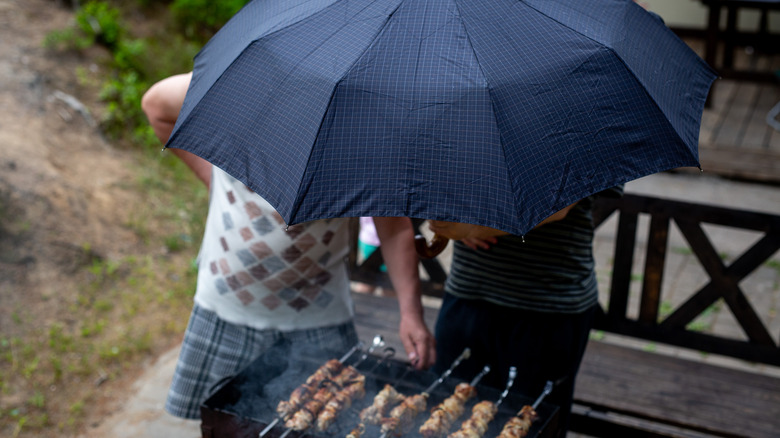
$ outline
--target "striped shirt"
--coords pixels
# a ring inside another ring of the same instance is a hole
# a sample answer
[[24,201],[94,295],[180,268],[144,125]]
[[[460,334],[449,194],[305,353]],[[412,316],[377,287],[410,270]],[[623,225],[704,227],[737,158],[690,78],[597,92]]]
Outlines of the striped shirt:
[[[503,236],[488,250],[473,250],[460,242],[456,242],[451,268],[445,287],[445,291],[461,298],[485,300],[499,305],[540,312],[577,313],[583,312],[597,302],[598,292],[592,248],[594,229],[591,212],[593,198],[589,197],[580,201],[563,220],[547,224],[531,231],[523,237],[512,235]],[[610,195],[620,195],[622,187],[609,190]]]

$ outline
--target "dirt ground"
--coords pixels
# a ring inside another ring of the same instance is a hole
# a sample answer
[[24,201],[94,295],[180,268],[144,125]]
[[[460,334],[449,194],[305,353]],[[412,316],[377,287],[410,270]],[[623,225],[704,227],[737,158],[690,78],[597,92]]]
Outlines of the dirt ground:
[[[84,252],[77,242],[89,242],[94,253],[109,257],[128,251],[139,242],[137,237],[121,225],[137,194],[122,189],[124,181],[131,177],[126,165],[133,155],[114,147],[101,136],[95,122],[97,115],[86,111],[99,106],[92,91],[78,84],[75,69],[85,61],[74,54],[59,54],[42,49],[42,40],[49,30],[65,28],[71,20],[71,12],[56,6],[56,2],[40,0],[0,0],[0,151],[0,191],[3,213],[1,276],[4,289],[10,283],[17,290],[22,283],[39,295],[52,295],[80,261],[78,256]],[[0,299],[12,298],[3,293]]]
[[[45,328],[54,320],[66,325],[78,319],[78,314],[69,314],[71,293],[84,283],[84,267],[96,260],[117,260],[130,254],[141,254],[149,249],[127,225],[127,219],[132,211],[149,201],[142,192],[132,189],[133,169],[138,166],[137,152],[113,144],[102,136],[96,123],[101,106],[95,86],[84,85],[84,78],[99,72],[100,67],[86,55],[69,52],[52,52],[42,47],[43,39],[51,30],[67,28],[74,14],[57,0],[0,0],[0,336],[4,345],[32,322]],[[101,395],[86,407],[87,424],[93,424],[114,406],[113,402],[123,394],[123,385],[131,385],[133,375],[143,370],[144,362],[139,361],[107,384]],[[15,391],[12,376],[0,376],[0,417],[19,414],[17,409],[10,414],[11,407],[23,404],[24,391]],[[47,407],[56,412],[58,402],[67,411],[69,394],[58,394],[55,385],[51,385],[51,393],[44,394]],[[67,436],[67,424],[62,430],[26,436]],[[21,431],[0,429],[0,436],[25,436]],[[59,420],[51,417],[46,420],[56,425]],[[43,396],[38,396],[39,404],[43,404]]]

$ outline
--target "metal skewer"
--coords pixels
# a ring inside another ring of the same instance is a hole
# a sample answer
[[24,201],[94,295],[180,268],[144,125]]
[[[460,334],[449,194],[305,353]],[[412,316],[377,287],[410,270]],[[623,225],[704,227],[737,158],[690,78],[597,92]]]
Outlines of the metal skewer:
[[356,363],[352,365],[356,367],[356,366],[366,360],[371,353],[377,348],[385,346],[385,341],[381,335],[375,335],[372,341],[372,344]]
[[342,356],[339,360],[339,362],[343,363],[353,354],[359,349],[363,347],[364,343],[362,341],[358,341],[353,347]]
[[396,352],[396,350],[392,347],[386,347],[384,350],[385,353],[382,358],[378,360],[376,364],[371,368],[370,368],[368,372],[371,373],[375,371],[384,361],[393,357]]
[[473,387],[477,385],[478,383],[491,369],[490,365],[485,365],[481,371],[481,372],[476,375],[472,380],[469,385]]
[[364,353],[352,366],[356,367],[368,358],[369,356],[375,349],[385,345],[385,341],[381,335],[377,335],[373,338],[372,345]]
[[515,379],[517,375],[517,368],[513,366],[509,368],[509,374],[507,383],[504,391],[500,394],[499,398],[496,403],[496,409],[502,404],[505,398],[508,394],[510,389],[513,385]]
[[551,381],[547,381],[544,388],[542,393],[540,395],[532,405],[531,407],[535,410],[536,410],[538,406],[544,398],[546,396],[551,393],[551,392],[553,388],[553,382]]
[[[338,361],[343,364],[347,359],[359,349],[365,345],[362,341],[358,341],[355,345],[342,356]],[[279,423],[282,419],[278,416],[270,423],[259,433],[258,438],[262,438]],[[374,339],[375,344],[377,341],[377,336]],[[379,335],[380,341],[384,342]]]
[[448,370],[447,370],[434,382],[422,393],[425,394],[429,394],[436,386],[444,381],[454,370],[462,361],[469,358],[471,353],[470,348],[465,348],[459,357],[453,362]]

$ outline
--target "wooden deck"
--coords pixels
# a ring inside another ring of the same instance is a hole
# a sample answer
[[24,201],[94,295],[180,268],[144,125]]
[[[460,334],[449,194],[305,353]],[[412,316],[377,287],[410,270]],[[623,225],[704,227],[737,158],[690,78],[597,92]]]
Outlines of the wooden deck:
[[[780,76],[775,83],[767,82],[762,83],[722,78],[715,82],[710,98],[710,104],[704,111],[700,136],[700,159],[703,171],[727,177],[767,183],[780,183],[780,132],[767,123],[767,115],[774,106],[780,104]],[[735,65],[742,69],[751,69],[761,71],[780,71],[780,55],[776,54],[771,55],[745,48],[736,48],[734,61]],[[685,40],[698,54],[703,54],[703,42],[699,40]]]

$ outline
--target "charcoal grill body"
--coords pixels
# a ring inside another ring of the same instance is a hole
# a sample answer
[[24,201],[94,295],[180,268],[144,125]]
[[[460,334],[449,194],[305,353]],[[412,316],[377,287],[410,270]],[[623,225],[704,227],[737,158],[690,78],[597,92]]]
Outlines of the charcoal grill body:
[[[279,401],[288,397],[291,392],[328,359],[341,357],[344,352],[310,351],[304,352],[294,351],[288,344],[278,344],[270,353],[258,359],[229,381],[204,402],[201,408],[201,429],[203,438],[255,438],[274,419],[275,409]],[[351,408],[339,415],[336,422],[324,433],[292,433],[287,437],[343,437],[359,423],[358,414],[363,407],[370,405],[376,393],[388,382],[405,395],[409,395],[421,392],[437,379],[438,375],[428,372],[409,369],[406,363],[391,359],[379,363],[380,356],[370,355],[357,367],[366,377],[366,396],[361,400],[355,401]],[[525,405],[533,403],[533,397],[510,391],[485,437],[496,436],[505,422]],[[539,417],[529,432],[528,437],[551,437],[558,420],[558,408],[554,404],[542,403],[537,410]],[[417,428],[427,419],[430,409],[450,395],[461,380],[449,378],[433,390],[428,401],[428,411],[419,415],[411,432],[403,436],[418,438]],[[479,400],[497,400],[501,391],[477,385],[477,396],[467,404],[465,413],[453,427],[453,431],[470,414],[471,408]],[[368,425],[364,438],[380,437],[379,427]],[[277,438],[286,430],[282,425],[277,425],[265,437]],[[359,358],[361,353],[356,353],[345,362],[352,365]]]

